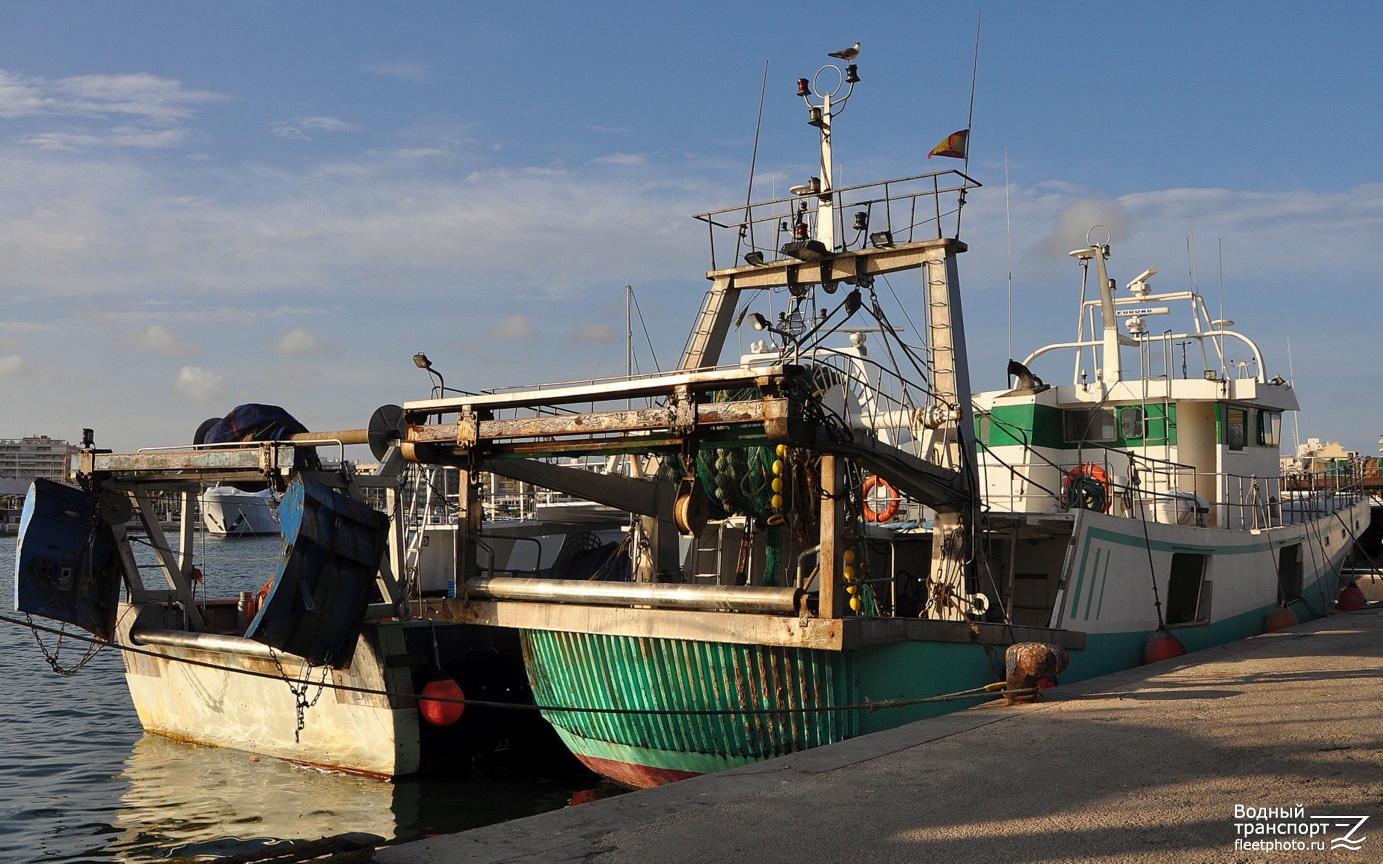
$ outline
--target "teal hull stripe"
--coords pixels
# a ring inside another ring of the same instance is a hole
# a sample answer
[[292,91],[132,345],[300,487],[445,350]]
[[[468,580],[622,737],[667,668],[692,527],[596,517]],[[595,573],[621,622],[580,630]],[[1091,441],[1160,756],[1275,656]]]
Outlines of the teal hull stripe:
[[[1074,618],[1079,607],[1079,602],[1087,570],[1084,564],[1084,556],[1082,560],[1082,565],[1077,575],[1077,581],[1072,596],[1071,608],[1068,614],[1070,617]],[[1096,552],[1096,566],[1098,566],[1099,557],[1101,553],[1098,549]],[[1088,554],[1089,546],[1089,542],[1087,541],[1085,552]]]
[[1103,586],[1108,573],[1109,568],[1112,555],[1107,555],[1104,560],[1104,567],[1100,568],[1100,562],[1097,556],[1096,565],[1096,575],[1092,576],[1092,580],[1089,593],[1087,597],[1083,618],[1090,621],[1090,615],[1096,592],[1096,582],[1099,582],[1101,596],[1103,592]]

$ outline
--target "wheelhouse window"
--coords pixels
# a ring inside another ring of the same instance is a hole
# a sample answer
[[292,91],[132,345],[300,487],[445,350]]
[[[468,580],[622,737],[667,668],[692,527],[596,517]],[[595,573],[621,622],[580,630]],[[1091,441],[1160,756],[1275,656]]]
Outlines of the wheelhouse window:
[[1116,423],[1113,409],[1095,409],[1080,411],[1065,411],[1063,419],[1065,443],[1116,441]]
[[1228,407],[1226,415],[1225,440],[1231,450],[1243,450],[1247,439],[1248,417],[1248,410],[1244,408]]
[[1261,446],[1267,446],[1276,447],[1280,446],[1281,413],[1267,411],[1259,411],[1258,437],[1257,443]]
[[1121,437],[1125,439],[1138,439],[1144,437],[1144,418],[1142,408],[1130,407],[1121,410],[1119,416]]

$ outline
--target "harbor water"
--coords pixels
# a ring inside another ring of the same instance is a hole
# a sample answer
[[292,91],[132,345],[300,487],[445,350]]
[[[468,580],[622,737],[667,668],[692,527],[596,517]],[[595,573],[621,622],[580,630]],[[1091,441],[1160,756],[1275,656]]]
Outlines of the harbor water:
[[[3,736],[0,740],[0,862],[72,861],[91,862],[143,862],[185,860],[249,853],[286,840],[311,839],[353,831],[374,833],[393,843],[458,831],[567,806],[575,795],[598,789],[599,781],[573,761],[545,762],[540,768],[505,758],[393,782],[302,767],[233,750],[193,745],[143,733],[125,686],[122,663],[116,648],[104,648],[73,676],[56,675],[45,658],[59,648],[57,637],[44,632],[42,649],[29,627],[0,622],[0,667],[5,676],[0,695]],[[282,542],[277,537],[222,539],[198,536],[198,560],[206,575],[208,596],[221,597],[258,588],[273,571]],[[0,577],[7,619],[24,617],[13,611],[15,537],[0,537]],[[69,639],[61,645],[56,662],[67,668],[80,660],[87,645]]]

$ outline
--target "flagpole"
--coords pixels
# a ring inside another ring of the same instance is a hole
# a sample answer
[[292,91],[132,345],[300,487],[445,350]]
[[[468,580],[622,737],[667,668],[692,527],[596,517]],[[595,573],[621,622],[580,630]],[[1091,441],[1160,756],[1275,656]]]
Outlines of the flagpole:
[[982,10],[977,16],[977,26],[972,73],[972,84],[970,94],[969,110],[966,124],[967,134],[965,153],[965,172],[968,176],[968,165],[971,139],[973,134],[973,112],[976,86],[980,32],[982,20]]

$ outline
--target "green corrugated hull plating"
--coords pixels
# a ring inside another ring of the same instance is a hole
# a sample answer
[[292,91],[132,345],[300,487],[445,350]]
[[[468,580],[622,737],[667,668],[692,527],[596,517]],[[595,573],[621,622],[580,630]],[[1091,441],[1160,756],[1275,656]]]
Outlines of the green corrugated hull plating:
[[[932,696],[982,686],[996,679],[996,672],[982,646],[972,644],[902,643],[846,652],[684,640],[526,630],[522,645],[537,703],[592,710],[543,712],[573,753],[589,764],[600,763],[603,774],[614,764],[636,772],[624,774],[625,782],[639,785],[730,768],[815,747],[966,707],[973,702],[944,702],[871,712],[865,709],[821,711],[809,709]],[[724,711],[733,713],[648,714],[610,714],[610,709],[649,711]]]
[[[597,709],[589,712],[551,711],[544,714],[560,732],[622,748],[713,755],[727,760],[718,767],[742,764],[814,747],[857,734],[850,712],[804,712],[802,708],[848,704],[851,692],[849,656],[819,650],[527,630],[522,645],[537,703]],[[789,709],[784,714],[614,714],[607,709],[631,709],[643,711],[713,710],[732,709]]]

